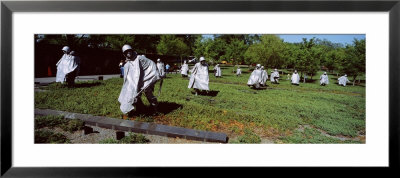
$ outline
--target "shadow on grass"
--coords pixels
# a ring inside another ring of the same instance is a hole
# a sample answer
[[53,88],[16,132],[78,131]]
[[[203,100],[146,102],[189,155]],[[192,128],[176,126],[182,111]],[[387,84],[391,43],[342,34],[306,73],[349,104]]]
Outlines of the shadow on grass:
[[217,77],[213,74],[213,77],[216,78],[223,78],[223,76],[227,77],[225,76],[229,76],[231,75],[226,75],[222,74],[221,76]]
[[273,85],[279,85],[281,81],[282,83],[282,81],[281,79],[278,83],[274,82],[270,82],[272,86]]
[[[310,78],[306,79],[306,83],[314,83],[318,80],[319,82],[319,79],[308,79]],[[302,79],[301,77],[300,82],[303,82],[303,78]]]
[[103,84],[100,82],[94,82],[92,83],[74,83],[76,84],[72,87],[69,88],[88,88],[98,86]]
[[[158,103],[157,112],[160,114],[166,115],[167,114],[174,111],[175,110],[181,108],[182,106],[183,105],[172,102],[160,102]],[[137,116],[153,116],[154,112],[155,113],[152,107],[144,105],[142,102],[138,102],[136,105],[137,108],[135,112],[134,112],[129,115],[130,117]]]
[[160,102],[158,106],[158,112],[163,114],[165,115],[173,111],[182,107],[182,106],[183,105],[172,102]]
[[260,86],[259,88],[251,87],[253,86],[249,87],[254,90],[266,90],[268,85],[264,86]]
[[[207,96],[209,96],[214,97],[218,95],[219,91],[212,91],[214,90],[206,91],[200,91],[199,89],[198,94],[198,95]],[[190,92],[193,94],[195,94],[195,91]]]
[[341,85],[340,86],[338,82],[337,82],[333,83],[333,84],[343,87],[356,87],[354,86],[363,87],[365,88],[366,87],[365,84],[357,84],[357,83],[353,86],[353,84],[351,83],[347,83],[346,86]]

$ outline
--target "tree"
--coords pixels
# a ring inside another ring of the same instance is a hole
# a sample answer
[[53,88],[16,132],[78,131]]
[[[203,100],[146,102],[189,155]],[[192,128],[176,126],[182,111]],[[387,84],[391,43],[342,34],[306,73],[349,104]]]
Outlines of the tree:
[[39,39],[39,36],[40,36],[40,40],[39,40],[36,41],[44,44],[53,44],[67,46],[72,47],[70,48],[74,49],[81,46],[83,42],[89,36],[85,34],[78,34],[74,35],[70,34],[63,34],[61,35],[38,35],[34,36],[38,39]]
[[237,64],[245,61],[244,55],[250,43],[253,43],[259,37],[256,35],[227,35],[223,34],[223,35],[218,34],[213,36],[212,38],[204,38],[201,36],[197,36],[194,44],[194,48],[193,52],[196,57],[204,56],[211,64],[217,63],[223,61],[227,61],[231,63],[235,63]]
[[133,46],[139,53],[152,54],[156,54],[157,52],[157,46],[160,40],[160,35],[135,35],[134,43]]
[[324,66],[325,66],[332,72],[338,68],[338,61],[340,61],[345,58],[345,53],[344,48],[337,48],[339,49],[331,50],[323,55],[324,61]]
[[204,38],[200,37],[202,38],[197,38],[195,44],[196,49],[195,49],[194,53],[197,58],[204,56],[207,60],[209,62],[212,64],[220,62],[222,60],[224,60],[225,50],[226,45],[225,41],[219,38],[213,38],[215,39],[208,38]]
[[182,39],[183,39],[184,43],[188,46],[190,50],[190,54],[194,54],[195,46],[196,39],[202,36],[203,35],[196,34],[192,35],[186,34],[188,35],[176,35],[176,37],[178,37]]
[[274,35],[263,35],[260,37],[260,41],[250,45],[245,53],[246,61],[248,62],[255,63],[259,63],[265,66],[273,67],[278,68],[282,67],[284,62],[283,57],[283,53],[285,49],[285,46],[282,40],[278,36]]
[[260,42],[260,35],[256,34],[246,34],[248,35],[244,35],[244,41],[246,45],[251,45],[255,43]]
[[227,59],[228,62],[238,64],[244,61],[244,53],[246,52],[247,48],[247,46],[243,40],[235,39],[234,39],[230,41],[230,43],[225,46],[225,49],[226,53],[223,57],[223,58]]
[[233,40],[237,39],[242,40],[242,41],[246,39],[245,35],[235,35],[221,34],[217,34],[219,35],[214,35],[214,39],[223,41],[227,44],[231,43]]
[[351,45],[347,45],[345,49],[344,48],[345,53],[345,57],[344,57],[337,62],[339,67],[338,68],[341,73],[345,73],[349,76],[353,76],[353,85],[355,85],[355,81],[357,77],[358,76],[363,73],[365,73],[365,64],[366,58],[365,47],[365,39],[360,40],[354,39],[353,44]]
[[210,40],[207,40],[202,37],[203,36],[198,36],[195,41],[194,46],[193,55],[197,58],[199,58],[204,55],[205,48],[206,44],[205,43]]
[[301,76],[305,73],[311,75],[311,79],[317,72],[320,68],[320,60],[322,52],[323,51],[321,47],[316,46],[315,41],[314,43],[315,38],[308,40],[305,38],[303,38],[303,42],[300,45],[300,49],[298,55],[298,60],[296,61],[295,68],[296,68],[301,71]]
[[343,44],[339,43],[334,43],[326,39],[323,39],[323,40],[316,38],[318,39],[315,39],[316,46],[317,45],[325,46],[325,47],[330,49],[331,50],[340,48],[344,48]]
[[285,49],[283,53],[284,65],[285,67],[290,68],[294,68],[298,59],[300,49],[300,45],[299,44],[289,43],[284,43],[285,45]]
[[131,45],[133,49],[139,53],[156,53],[156,46],[158,43],[159,39],[159,35],[89,35],[88,42],[88,46],[94,48],[110,48],[112,49],[121,50],[122,46],[126,44],[127,44]]
[[190,55],[190,48],[185,44],[183,39],[175,36],[176,35],[161,35],[160,41],[157,45],[157,50],[158,54],[165,55],[169,55],[178,56],[182,59],[183,56],[187,56]]
[[330,71],[332,71],[337,68],[336,67],[335,62],[336,58],[339,58],[342,53],[340,53],[341,49],[345,48],[344,47],[341,43],[334,43],[326,39],[324,39],[322,40],[317,38],[314,42],[315,42],[316,46],[322,50],[321,52],[322,52],[320,60],[320,64],[323,66],[327,67]]
[[123,45],[128,44],[134,47],[135,35],[105,35],[104,42],[106,45],[103,47],[109,47],[113,49],[121,49]]

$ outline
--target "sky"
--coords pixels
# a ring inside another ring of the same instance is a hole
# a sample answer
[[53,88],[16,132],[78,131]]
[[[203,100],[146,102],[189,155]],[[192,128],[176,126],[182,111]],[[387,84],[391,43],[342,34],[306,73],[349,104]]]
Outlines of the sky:
[[361,40],[361,39],[365,39],[365,35],[363,33],[362,35],[356,34],[344,34],[332,35],[334,34],[326,35],[298,35],[292,34],[290,35],[278,35],[282,40],[283,38],[284,42],[294,43],[298,42],[302,42],[302,38],[305,38],[310,39],[314,37],[322,40],[325,39],[330,41],[333,43],[341,43],[345,45],[348,44],[352,44],[354,39]]
[[[325,34],[321,35],[317,34],[316,35],[312,35],[306,34],[308,35],[293,34],[289,34],[287,35],[283,34],[281,35],[277,35],[286,42],[293,43],[302,42],[302,38],[305,38],[310,39],[314,37],[322,40],[325,39],[330,41],[333,43],[340,43],[344,45],[348,44],[352,44],[354,39],[358,39],[358,40],[362,39],[366,39],[365,34]],[[212,35],[203,35],[203,37],[208,38],[212,38]]]

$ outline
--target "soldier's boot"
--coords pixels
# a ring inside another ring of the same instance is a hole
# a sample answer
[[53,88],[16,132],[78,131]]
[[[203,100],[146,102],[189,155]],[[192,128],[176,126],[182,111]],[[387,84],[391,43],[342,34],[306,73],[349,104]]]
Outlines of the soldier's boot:
[[148,100],[150,104],[151,110],[151,115],[153,115],[153,116],[158,114],[158,102],[156,96],[153,95],[152,92],[147,92],[145,93]]
[[154,116],[159,114],[158,109],[158,104],[157,100],[153,100],[151,104],[151,115],[153,115]]

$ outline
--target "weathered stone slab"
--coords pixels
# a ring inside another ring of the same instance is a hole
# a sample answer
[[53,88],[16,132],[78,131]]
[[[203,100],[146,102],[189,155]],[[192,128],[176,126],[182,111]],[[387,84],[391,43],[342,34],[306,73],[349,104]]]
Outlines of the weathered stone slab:
[[209,142],[228,143],[228,138],[225,133],[211,132],[184,128],[144,122],[133,121],[120,119],[110,118],[102,116],[94,116],[86,114],[71,113],[67,112],[47,109],[35,109],[35,115],[62,115],[66,118],[73,119],[77,119],[84,120],[85,124],[110,129],[121,131],[125,131],[139,133],[164,136],[177,138],[183,138],[191,140],[204,141]]
[[228,142],[228,138],[226,134],[222,133],[216,133],[210,132],[206,132],[206,134],[205,141],[210,142],[221,142],[221,141],[225,143],[227,143]]
[[114,130],[118,130],[123,131],[130,132],[130,131],[129,127],[120,126],[116,125],[114,125]]
[[185,138],[188,139],[192,140],[205,141],[206,133],[207,132],[195,130],[185,130]]

